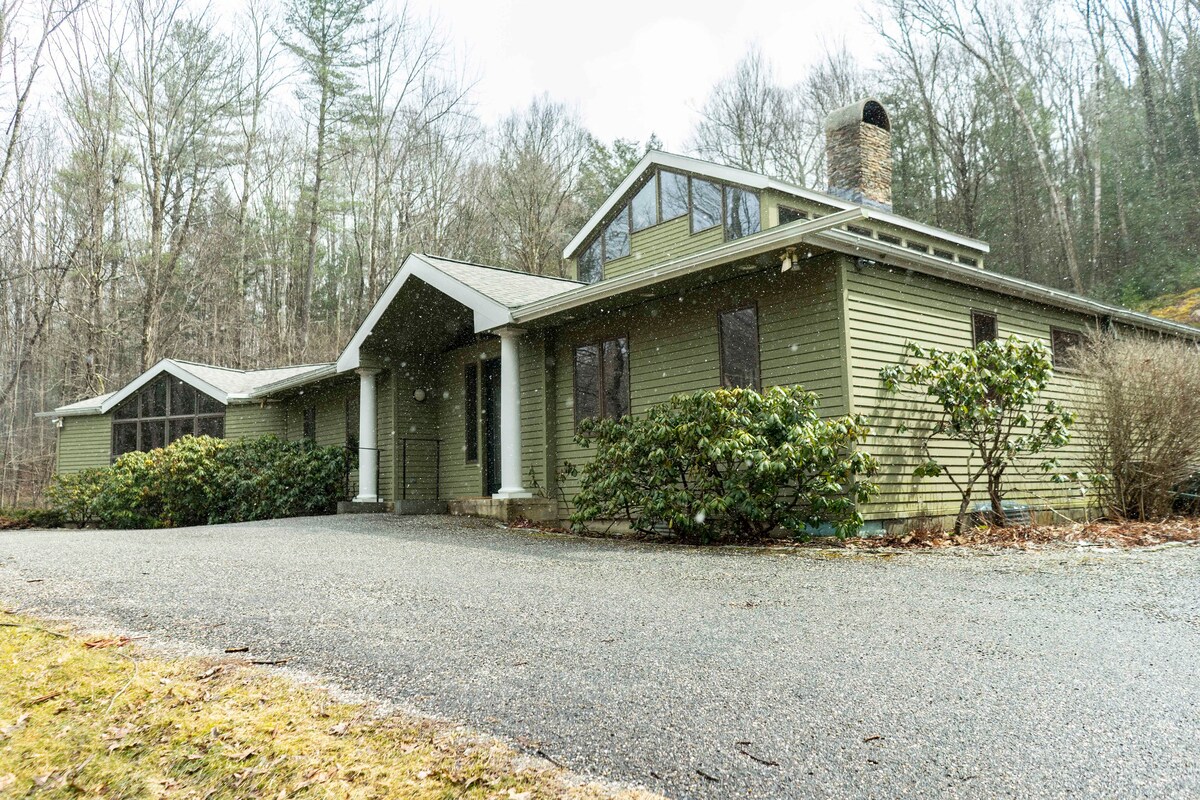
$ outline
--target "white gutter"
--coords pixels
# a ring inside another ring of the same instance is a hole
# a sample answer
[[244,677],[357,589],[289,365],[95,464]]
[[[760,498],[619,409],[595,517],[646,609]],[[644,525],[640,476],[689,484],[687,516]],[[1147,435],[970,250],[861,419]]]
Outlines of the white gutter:
[[733,259],[750,258],[794,243],[799,238],[862,219],[872,219],[874,212],[861,206],[856,206],[811,220],[802,220],[775,227],[764,232],[730,242],[703,253],[674,260],[657,267],[634,272],[620,277],[597,282],[542,300],[518,307],[512,313],[513,324],[520,324],[666,281],[726,263]]

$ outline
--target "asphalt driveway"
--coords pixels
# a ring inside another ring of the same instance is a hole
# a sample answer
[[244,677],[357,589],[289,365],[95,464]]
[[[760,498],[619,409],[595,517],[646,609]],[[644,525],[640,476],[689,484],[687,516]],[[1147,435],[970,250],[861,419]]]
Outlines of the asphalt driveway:
[[1069,551],[1037,554],[856,556],[677,549],[533,535],[445,517],[408,518],[356,516],[282,521],[157,532],[15,532],[0,534],[0,597],[6,605],[149,634],[214,650],[249,644],[255,658],[278,658],[344,685],[508,737],[577,771],[638,783],[677,797],[1200,797],[1200,547],[1134,552]]

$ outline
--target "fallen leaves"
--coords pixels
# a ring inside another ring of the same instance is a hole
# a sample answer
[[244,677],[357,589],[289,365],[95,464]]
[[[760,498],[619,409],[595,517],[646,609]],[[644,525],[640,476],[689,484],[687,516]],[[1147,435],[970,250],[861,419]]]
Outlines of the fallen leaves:
[[83,647],[90,649],[104,649],[116,647],[122,647],[135,640],[133,638],[145,638],[143,637],[130,637],[121,635],[115,637],[94,639],[83,642]]
[[[852,538],[833,544],[851,549],[936,549],[960,546],[986,548],[1029,549],[1056,545],[1083,546],[1100,546],[1124,548],[1150,547],[1170,543],[1200,543],[1200,519],[1179,518],[1155,522],[1102,522],[1038,525],[1031,524],[971,529],[957,536],[940,529],[916,530],[894,535]],[[829,546],[832,542],[819,540],[812,544]]]

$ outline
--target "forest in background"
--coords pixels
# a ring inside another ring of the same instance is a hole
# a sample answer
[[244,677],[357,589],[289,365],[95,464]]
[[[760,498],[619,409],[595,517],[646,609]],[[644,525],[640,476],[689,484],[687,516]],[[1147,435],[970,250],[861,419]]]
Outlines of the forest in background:
[[[33,413],[116,388],[165,355],[245,368],[332,359],[409,252],[427,252],[545,274],[560,274],[562,246],[656,139],[600,141],[584,127],[577,110],[544,95],[492,125],[475,114],[471,80],[452,59],[452,34],[394,4],[364,0],[247,0],[231,35],[214,26],[202,7],[184,0],[0,0],[0,506],[33,500],[53,469],[54,428]],[[990,269],[1132,306],[1199,285],[1196,230],[1200,229],[1200,0],[878,0],[870,10],[877,38],[869,55],[831,46],[805,75],[779,75],[764,53],[752,47],[698,108],[692,137],[668,148],[823,189],[823,119],[828,112],[863,96],[879,97],[892,112],[896,212],[991,242]]]

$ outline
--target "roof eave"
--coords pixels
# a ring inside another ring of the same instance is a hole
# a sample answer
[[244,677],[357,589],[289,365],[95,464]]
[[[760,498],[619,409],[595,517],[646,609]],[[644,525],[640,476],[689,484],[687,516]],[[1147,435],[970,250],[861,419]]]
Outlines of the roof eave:
[[871,218],[875,213],[859,205],[814,219],[791,222],[745,238],[726,243],[712,250],[581,287],[558,296],[519,307],[513,312],[513,322],[519,324],[629,292],[735,260],[756,256],[795,242],[799,238],[826,229],[858,220]]
[[1168,320],[1037,284],[977,267],[971,267],[942,260],[905,248],[872,239],[865,239],[845,231],[831,229],[813,234],[812,243],[850,255],[875,255],[886,264],[893,265],[953,281],[1089,315],[1104,316],[1143,328],[1150,328],[1200,340],[1200,328]]

